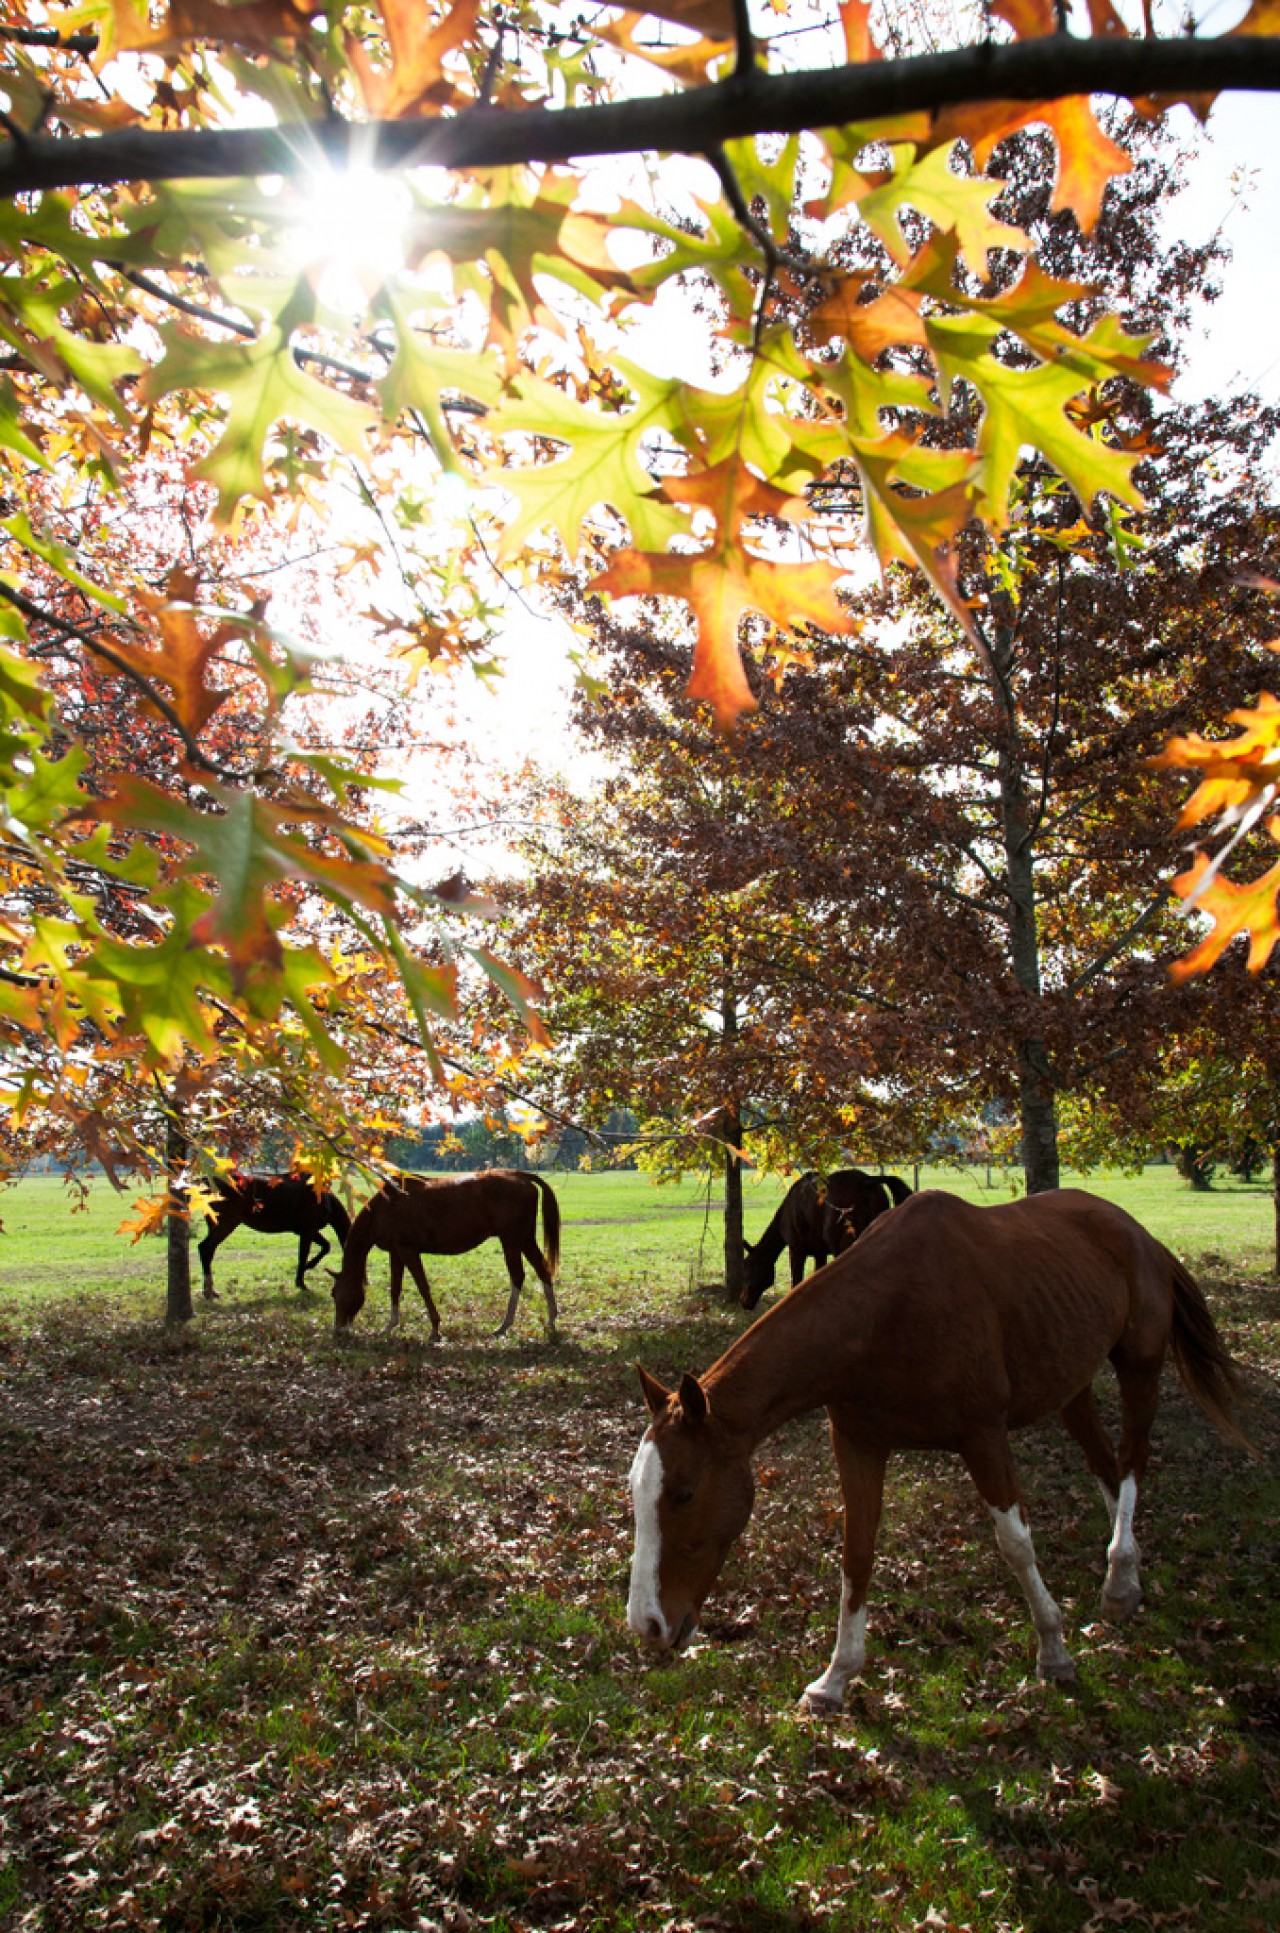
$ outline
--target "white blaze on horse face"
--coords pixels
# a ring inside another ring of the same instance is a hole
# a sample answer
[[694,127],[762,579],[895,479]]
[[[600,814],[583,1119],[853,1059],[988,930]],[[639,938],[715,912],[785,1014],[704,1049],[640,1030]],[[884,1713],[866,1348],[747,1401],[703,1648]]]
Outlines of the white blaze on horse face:
[[656,1444],[646,1435],[637,1452],[630,1475],[635,1527],[635,1536],[628,1602],[628,1624],[638,1635],[669,1644],[671,1635],[659,1600],[659,1573],[661,1542],[658,1509],[663,1477],[661,1458]]

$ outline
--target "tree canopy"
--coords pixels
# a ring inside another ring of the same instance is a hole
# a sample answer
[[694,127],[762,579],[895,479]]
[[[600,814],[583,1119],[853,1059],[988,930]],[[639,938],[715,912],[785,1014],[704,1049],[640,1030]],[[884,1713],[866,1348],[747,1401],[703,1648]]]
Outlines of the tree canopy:
[[[1092,228],[1108,182],[1131,166],[1088,98],[1118,92],[1146,119],[1180,98],[1205,113],[1220,86],[1280,87],[1275,0],[1257,0],[1231,35],[1160,40],[1090,0],[1088,35],[1071,35],[1050,0],[997,0],[967,46],[914,49],[860,0],[837,17],[750,14],[744,0],[678,0],[641,12],[455,5],[99,0],[32,10],[4,0],[1,326],[0,777],[6,808],[0,1006],[15,1110],[92,1123],[85,1083],[108,1060],[166,1093],[234,1047],[241,1069],[349,1069],[358,1040],[424,1037],[455,1014],[459,972],[487,972],[527,1019],[532,990],[468,930],[465,888],[423,884],[388,835],[369,758],[300,742],[293,727],[317,667],[262,598],[209,568],[211,531],[251,543],[330,515],[340,481],[370,506],[379,528],[347,548],[386,606],[380,636],[415,669],[487,656],[496,595],[574,568],[602,598],[677,600],[697,628],[690,689],[727,731],[754,703],[743,646],[780,674],[818,629],[850,636],[845,588],[862,546],[919,570],[977,649],[984,610],[957,575],[963,533],[1017,524],[1017,469],[1030,451],[1123,532],[1143,455],[1116,397],[1167,378],[1146,337],[1037,255],[991,162],[1011,132],[1043,124],[1057,147],[1053,206]],[[1280,706],[1262,700],[1226,744],[1183,733],[1166,756],[1203,773],[1187,823],[1269,824]],[[85,507],[138,497],[153,465],[181,471],[198,521],[170,549],[84,546]],[[44,672],[51,653],[129,685],[147,723],[147,758],[93,763],[85,706]],[[1256,960],[1275,942],[1280,867],[1237,887],[1205,853],[1179,885],[1217,922],[1202,959],[1247,927]],[[676,376],[655,345],[691,309],[710,346],[706,380]]]

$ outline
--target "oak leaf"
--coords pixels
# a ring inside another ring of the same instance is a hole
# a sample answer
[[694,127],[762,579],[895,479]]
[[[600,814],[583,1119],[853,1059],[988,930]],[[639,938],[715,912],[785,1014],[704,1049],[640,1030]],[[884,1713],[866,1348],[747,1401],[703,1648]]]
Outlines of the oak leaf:
[[[1176,983],[1207,971],[1240,933],[1249,933],[1248,971],[1260,972],[1280,938],[1280,860],[1260,877],[1239,887],[1215,873],[1214,863],[1203,853],[1198,853],[1192,866],[1172,882],[1179,897],[1210,917],[1213,928],[1189,953],[1170,966],[1170,976]],[[1280,820],[1271,821],[1272,836],[1280,838]]]
[[1202,781],[1183,807],[1175,830],[1183,831],[1213,816],[1238,821],[1253,800],[1262,798],[1280,783],[1280,702],[1272,694],[1263,692],[1256,707],[1239,708],[1228,715],[1228,722],[1244,727],[1235,739],[1211,742],[1197,733],[1173,738],[1150,762],[1153,768],[1193,768],[1203,772]]
[[608,569],[593,580],[591,590],[615,596],[658,596],[680,598],[691,606],[698,629],[689,696],[709,702],[718,728],[728,731],[741,714],[757,707],[742,665],[738,636],[742,618],[753,611],[785,631],[805,622],[831,632],[846,629],[847,617],[835,594],[844,573],[827,563],[782,564],[758,557],[734,541],[709,552],[652,554],[633,550],[616,554]]
[[424,0],[378,0],[392,60],[390,72],[373,67],[363,42],[349,32],[345,40],[347,55],[369,113],[378,119],[395,119],[415,113],[436,100],[445,57],[462,46],[474,35],[480,0],[459,0],[432,20]]

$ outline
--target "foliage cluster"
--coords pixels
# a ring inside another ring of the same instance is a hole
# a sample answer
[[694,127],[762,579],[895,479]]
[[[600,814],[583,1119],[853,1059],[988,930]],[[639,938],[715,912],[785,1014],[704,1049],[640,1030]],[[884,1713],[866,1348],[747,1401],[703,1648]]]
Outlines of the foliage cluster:
[[[160,564],[98,539],[111,503],[142,504],[154,464],[199,481],[233,541],[274,541],[303,515],[327,516],[348,477],[380,524],[348,561],[395,578],[378,629],[416,673],[446,659],[487,660],[497,581],[581,567],[601,596],[680,601],[697,629],[691,688],[725,727],[754,703],[741,646],[784,668],[813,628],[848,635],[844,585],[860,529],[883,560],[917,565],[974,641],[991,595],[961,584],[961,537],[976,518],[997,534],[1017,522],[1016,467],[1029,447],[1121,531],[1143,452],[1118,411],[1116,384],[1163,382],[1144,339],[1035,254],[1028,230],[1000,214],[999,143],[1022,126],[1047,126],[1058,154],[1051,203],[1089,228],[1128,157],[1099,123],[1086,93],[1113,84],[1147,117],[1187,88],[1202,111],[1214,85],[1272,83],[1273,0],[1257,0],[1233,35],[1193,45],[1130,34],[1108,0],[1090,6],[1089,36],[1062,35],[1051,0],[998,0],[994,46],[918,54],[857,0],[842,9],[835,69],[789,72],[791,27],[715,0],[583,18],[557,6],[364,6],[86,0],[29,11],[4,0],[0,438],[5,497],[0,578],[6,646],[0,669],[6,884],[0,1013],[17,1121],[49,1120],[107,1159],[157,1151],[96,1088],[133,1083],[169,1125],[169,1164],[185,1162],[190,1117],[229,1118],[221,1072],[283,1104],[315,1088],[374,1096],[422,1037],[436,1077],[472,1078],[431,1044],[432,1027],[455,1016],[459,975],[478,966],[528,1018],[531,988],[453,923],[464,891],[423,885],[371,807],[372,759],[295,741],[290,724],[315,668],[256,595],[219,574],[203,522]],[[1261,705],[1230,748],[1176,747],[1207,772],[1193,815],[1266,819],[1275,717]],[[692,289],[713,351],[714,385],[660,374],[644,351],[644,325]],[[129,682],[148,752],[122,769],[93,768],[90,736],[102,680]],[[351,180],[330,162],[365,155],[407,166],[402,193],[374,174],[354,189],[355,299],[322,272]],[[1206,859],[1189,880],[1222,937],[1247,921],[1260,957],[1275,932],[1271,875],[1227,913]],[[710,169],[634,168],[620,197],[574,156],[638,151],[667,131]],[[299,1149],[323,1172],[342,1150],[339,1103],[295,1112]],[[503,1043],[479,1072],[502,1080]]]

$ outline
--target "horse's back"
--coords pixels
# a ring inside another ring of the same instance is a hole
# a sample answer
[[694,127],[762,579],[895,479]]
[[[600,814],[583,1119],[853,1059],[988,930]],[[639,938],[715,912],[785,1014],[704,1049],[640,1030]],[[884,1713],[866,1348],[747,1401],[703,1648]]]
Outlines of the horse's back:
[[1160,1354],[1168,1334],[1172,1279],[1168,1254],[1127,1212],[1082,1190],[1063,1190],[984,1208],[943,1191],[927,1190],[913,1195],[870,1227],[855,1245],[815,1279],[861,1305],[854,1319],[869,1339],[867,1354],[881,1366],[887,1385],[929,1387],[956,1399],[968,1388],[988,1404],[998,1399],[1012,1428],[1048,1416],[1086,1387],[1120,1340]]
[[321,1218],[321,1204],[334,1198],[318,1195],[309,1177],[295,1174],[236,1174],[219,1179],[220,1211],[223,1201],[246,1223],[264,1233],[298,1233],[303,1225]]
[[394,1246],[397,1241],[436,1254],[464,1253],[490,1238],[523,1234],[535,1221],[541,1189],[529,1174],[516,1170],[487,1170],[471,1175],[407,1175],[385,1184],[377,1197],[381,1246]]

